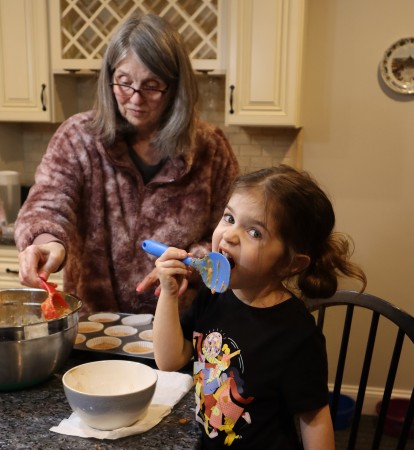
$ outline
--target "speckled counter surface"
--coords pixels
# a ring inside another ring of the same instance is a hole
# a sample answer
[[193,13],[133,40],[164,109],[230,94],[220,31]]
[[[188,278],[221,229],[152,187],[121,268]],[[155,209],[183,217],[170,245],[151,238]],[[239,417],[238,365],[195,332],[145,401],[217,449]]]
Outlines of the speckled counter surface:
[[81,450],[85,449],[92,450],[131,449],[137,450],[163,450],[200,449],[200,431],[194,419],[194,395],[191,390],[158,425],[145,433],[115,440],[88,439],[64,435],[50,431],[51,426],[57,426],[62,419],[69,417],[72,412],[64,394],[61,379],[65,371],[74,366],[93,360],[90,353],[74,351],[65,366],[49,380],[37,386],[22,390],[10,392],[0,392],[0,449],[15,450]]

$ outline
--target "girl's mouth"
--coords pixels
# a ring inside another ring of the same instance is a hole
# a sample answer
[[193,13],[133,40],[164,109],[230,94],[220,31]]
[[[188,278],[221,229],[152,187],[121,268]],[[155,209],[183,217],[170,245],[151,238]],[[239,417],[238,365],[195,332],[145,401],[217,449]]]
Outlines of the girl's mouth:
[[233,269],[235,265],[234,259],[233,259],[231,255],[222,249],[220,249],[219,252],[224,255],[229,262],[231,269]]

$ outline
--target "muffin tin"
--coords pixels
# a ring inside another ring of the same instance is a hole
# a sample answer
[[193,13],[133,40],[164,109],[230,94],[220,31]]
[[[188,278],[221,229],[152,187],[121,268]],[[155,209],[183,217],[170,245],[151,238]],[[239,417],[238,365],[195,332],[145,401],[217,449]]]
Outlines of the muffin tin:
[[121,313],[107,313],[103,312],[84,316],[79,319],[78,333],[75,342],[74,349],[102,353],[109,353],[113,354],[139,358],[154,359],[152,339],[152,325],[153,315],[149,314],[138,314],[134,315]]

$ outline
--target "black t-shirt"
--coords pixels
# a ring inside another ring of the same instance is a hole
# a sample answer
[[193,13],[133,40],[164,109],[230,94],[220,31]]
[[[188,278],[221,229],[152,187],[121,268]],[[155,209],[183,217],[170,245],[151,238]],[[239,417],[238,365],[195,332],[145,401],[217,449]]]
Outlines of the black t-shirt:
[[287,450],[299,448],[293,416],[297,413],[318,409],[328,403],[327,372],[327,361],[324,337],[315,324],[314,319],[300,300],[295,297],[269,308],[257,308],[244,304],[230,291],[220,294],[213,294],[203,286],[191,309],[181,318],[185,338],[193,342],[194,350],[194,377],[196,400],[196,420],[202,424],[204,449],[236,449]]

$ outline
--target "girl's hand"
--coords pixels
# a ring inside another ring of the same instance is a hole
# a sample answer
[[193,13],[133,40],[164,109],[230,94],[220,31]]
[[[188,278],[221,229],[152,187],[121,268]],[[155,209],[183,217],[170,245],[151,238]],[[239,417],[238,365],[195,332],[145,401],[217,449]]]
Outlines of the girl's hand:
[[[144,292],[151,289],[154,289],[154,295],[159,296],[161,291],[161,287],[159,284],[158,270],[156,266],[144,279],[137,284],[136,289],[137,292]],[[190,281],[197,282],[200,278],[199,272],[189,266],[186,266],[187,270],[187,276],[183,279],[181,284],[179,288],[179,296],[181,296],[186,290]],[[184,252],[186,256],[190,255],[183,250],[178,250]]]
[[178,249],[170,246],[155,262],[158,277],[160,281],[160,288],[163,292],[165,294],[178,297],[180,295],[185,291],[188,285],[188,277],[192,272],[190,268],[180,261],[188,256],[188,253],[184,250]]

